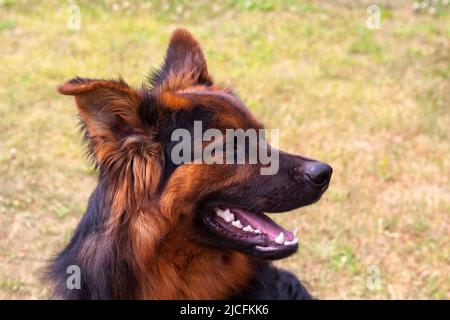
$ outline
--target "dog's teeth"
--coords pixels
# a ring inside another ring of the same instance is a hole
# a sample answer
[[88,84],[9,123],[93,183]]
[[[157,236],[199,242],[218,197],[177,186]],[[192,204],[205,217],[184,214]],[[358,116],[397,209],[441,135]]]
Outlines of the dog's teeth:
[[228,208],[224,210],[222,210],[218,208],[215,209],[217,215],[227,222],[232,222],[234,219],[234,214],[232,214]]
[[240,229],[243,227],[240,221],[241,220],[236,220],[232,222],[232,225]]
[[254,232],[254,229],[249,225],[248,225],[242,229],[245,231],[248,232]]
[[298,232],[298,227],[295,227],[292,231],[293,235],[295,236]]
[[298,238],[295,238],[291,241],[286,241],[285,240],[284,245],[289,245],[298,243]]
[[254,233],[259,234],[261,234],[261,231],[259,229],[255,229],[254,232]]
[[280,233],[274,240],[275,242],[279,244],[283,244],[284,242],[284,234],[285,233],[281,232]]

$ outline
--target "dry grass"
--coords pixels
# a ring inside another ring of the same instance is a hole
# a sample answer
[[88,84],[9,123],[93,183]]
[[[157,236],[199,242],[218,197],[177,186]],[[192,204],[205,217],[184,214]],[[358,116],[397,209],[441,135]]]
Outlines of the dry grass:
[[[47,1],[46,5],[5,0],[0,7],[0,47],[2,60],[0,70],[0,292],[0,298],[47,298],[48,290],[38,279],[47,259],[66,242],[82,213],[95,182],[94,175],[84,158],[72,101],[55,93],[56,85],[75,75],[109,78],[120,74],[132,84],[139,85],[149,67],[160,63],[171,31],[177,26],[186,26],[202,41],[215,79],[234,85],[257,116],[270,127],[281,129],[281,147],[331,163],[335,171],[330,189],[318,204],[278,218],[290,227],[299,226],[302,246],[298,254],[280,263],[302,278],[313,293],[322,298],[450,298],[450,109],[450,47],[450,23],[448,6],[441,6],[435,15],[413,13],[411,1],[380,2],[382,13],[382,30],[372,31],[365,28],[367,2],[362,1],[312,2],[287,1],[282,5],[275,1],[224,1],[214,4],[200,0],[198,8],[192,1],[121,2],[113,7],[113,1],[81,1],[82,28],[74,31],[66,28],[68,1]],[[381,280],[377,288],[370,286],[373,267],[380,271]]]

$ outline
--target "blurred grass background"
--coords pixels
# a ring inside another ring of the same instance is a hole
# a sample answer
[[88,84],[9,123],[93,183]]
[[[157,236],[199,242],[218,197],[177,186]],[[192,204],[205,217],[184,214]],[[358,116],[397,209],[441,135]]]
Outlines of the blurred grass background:
[[[66,243],[83,212],[95,182],[95,173],[84,158],[73,101],[56,93],[55,86],[76,75],[109,79],[120,74],[131,84],[138,87],[150,67],[161,64],[170,33],[178,26],[188,27],[202,43],[212,73],[218,81],[234,86],[251,109],[270,128],[281,128],[280,148],[329,162],[335,169],[331,186],[319,204],[276,218],[289,228],[299,226],[300,250],[295,256],[278,263],[296,273],[319,298],[425,298],[450,299],[450,283],[450,109],[450,25],[448,1],[277,1],[273,0],[175,1],[28,1],[0,0],[0,298],[47,298],[48,290],[38,279],[47,260]],[[367,6],[377,3],[381,9],[381,30],[369,30],[366,26]],[[81,10],[81,29],[72,31],[66,27],[71,2],[78,4]]]

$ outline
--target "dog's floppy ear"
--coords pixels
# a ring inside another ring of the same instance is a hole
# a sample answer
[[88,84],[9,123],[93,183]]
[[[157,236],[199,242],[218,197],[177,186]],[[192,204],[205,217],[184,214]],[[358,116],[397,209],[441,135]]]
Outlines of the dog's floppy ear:
[[108,80],[86,79],[77,77],[59,86],[58,90],[61,94],[74,96],[83,128],[91,150],[98,164],[105,163],[111,155],[118,151],[131,136],[133,141],[138,141],[143,135],[143,126],[138,115],[138,110],[143,100],[142,94],[138,91],[129,87],[122,79],[116,80]]
[[167,90],[174,91],[197,85],[211,85],[213,81],[208,72],[207,64],[200,45],[188,31],[184,29],[176,29],[173,33],[166,54],[165,60],[161,68],[153,73],[150,77],[150,83],[153,88],[161,87],[163,91]]

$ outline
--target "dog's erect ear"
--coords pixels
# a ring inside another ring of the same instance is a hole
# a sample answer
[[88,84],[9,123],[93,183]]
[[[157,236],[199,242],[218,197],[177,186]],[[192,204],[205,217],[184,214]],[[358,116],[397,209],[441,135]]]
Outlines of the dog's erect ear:
[[176,91],[184,89],[190,86],[201,85],[211,85],[213,81],[208,72],[207,65],[200,45],[188,31],[184,29],[178,29],[173,32],[166,54],[165,60],[162,67],[150,76],[150,83],[153,88],[161,87],[164,90]]
[[85,130],[86,137],[97,163],[102,163],[107,161],[108,156],[118,151],[129,138],[134,141],[143,136],[143,126],[138,115],[138,110],[143,100],[142,94],[138,91],[129,87],[122,79],[116,80],[107,80],[85,79],[77,77],[59,86],[58,90],[61,94],[74,96],[82,124]]

